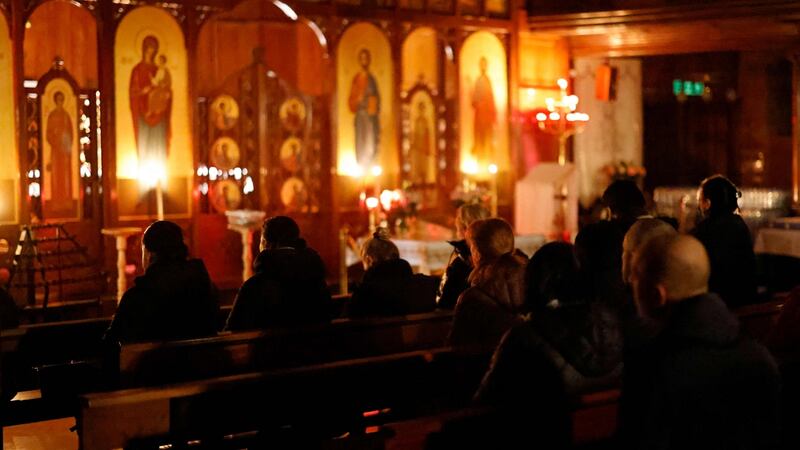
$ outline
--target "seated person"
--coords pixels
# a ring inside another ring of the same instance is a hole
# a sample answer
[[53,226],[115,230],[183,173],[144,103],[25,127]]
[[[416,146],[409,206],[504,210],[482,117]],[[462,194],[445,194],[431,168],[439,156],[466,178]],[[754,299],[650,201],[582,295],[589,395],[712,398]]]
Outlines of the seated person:
[[609,210],[611,222],[618,226],[623,236],[638,219],[643,218],[650,217],[646,209],[646,201],[642,193],[634,181],[628,180],[616,180],[609,185],[602,195],[602,202]]
[[316,251],[308,247],[305,241],[301,239],[299,227],[293,219],[285,216],[276,216],[268,219],[263,223],[260,245],[261,252],[256,258],[254,264],[254,275],[241,286],[234,303],[226,325],[226,330],[236,331],[303,324],[323,323],[331,321],[333,307],[331,297],[325,278],[326,270],[322,260]]
[[124,293],[113,319],[104,339],[110,342],[124,342],[178,340],[216,335],[219,309],[217,294],[203,263],[200,259],[188,259],[188,249],[184,243],[182,230],[177,224],[167,221],[156,221],[145,230],[142,241],[142,263],[145,270],[144,274],[136,278],[133,286]]
[[398,248],[389,238],[388,230],[380,227],[363,245],[361,251],[362,262],[366,271],[360,285],[356,287],[347,308],[347,314],[351,317],[404,315],[409,314],[433,311],[435,307],[436,279],[420,274],[413,274],[412,269],[408,262],[400,258]]
[[4,330],[13,329],[19,327],[19,309],[14,300],[6,290],[0,287],[0,331]]
[[580,268],[582,282],[588,290],[587,295],[591,296],[595,301],[600,301],[619,310],[630,304],[629,297],[621,276],[622,265],[623,237],[618,226],[610,221],[602,221],[583,227],[576,237],[574,250],[577,257]]
[[562,242],[552,242],[545,245],[534,254],[526,270],[526,309],[531,312],[530,319],[511,328],[504,336],[493,356],[491,365],[475,397],[478,403],[499,406],[529,423],[550,423],[549,427],[540,429],[539,438],[553,439],[552,444],[569,442],[571,437],[569,411],[570,401],[580,394],[612,387],[618,384],[621,373],[622,339],[619,323],[612,309],[600,301],[595,301],[581,285],[579,271],[572,245]]
[[694,229],[691,234],[701,241],[710,259],[711,269],[709,284],[710,291],[718,294],[727,305],[732,308],[757,302],[756,260],[749,228],[740,215],[736,213],[738,209],[738,199],[742,194],[731,181],[719,174],[703,180],[698,191],[698,204],[703,219]]
[[655,324],[657,332],[645,345],[625,354],[624,378],[620,403],[620,434],[625,448],[648,449],[757,449],[778,448],[780,436],[779,422],[780,378],[774,359],[763,346],[744,336],[737,319],[718,296],[708,291],[710,264],[703,245],[695,238],[688,236],[668,236],[650,239],[634,256],[631,275],[637,311]]
[[450,345],[463,346],[495,346],[506,331],[522,319],[524,300],[524,281],[527,258],[515,249],[514,235],[511,227],[504,219],[492,218],[473,222],[468,228],[467,236],[474,268],[469,277],[470,287],[460,296],[455,309],[453,326],[448,340]]
[[476,204],[461,205],[457,210],[455,223],[458,240],[449,242],[454,249],[440,284],[436,299],[437,307],[445,309],[450,309],[454,308],[458,298],[469,286],[468,278],[472,270],[471,255],[465,236],[466,230],[473,221],[489,218],[489,213],[483,206]]

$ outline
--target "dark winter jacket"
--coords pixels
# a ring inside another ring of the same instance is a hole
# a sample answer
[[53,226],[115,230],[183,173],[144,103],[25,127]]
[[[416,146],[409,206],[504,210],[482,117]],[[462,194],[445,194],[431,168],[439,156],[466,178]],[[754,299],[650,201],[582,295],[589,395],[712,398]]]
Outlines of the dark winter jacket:
[[746,223],[738,214],[726,214],[708,217],[699,223],[692,233],[696,238],[702,242],[709,256],[711,267],[711,274],[709,282],[709,290],[719,295],[730,308],[757,302],[756,262],[751,235]]
[[441,281],[437,295],[436,302],[438,308],[449,309],[454,308],[460,295],[470,287],[468,279],[472,269],[470,249],[465,240],[458,241],[448,241],[454,248],[447,267]]
[[202,260],[196,259],[186,261],[155,262],[146,269],[144,275],[136,278],[133,286],[124,293],[111,324],[106,333],[105,339],[111,342],[117,341],[122,342],[177,340],[216,335],[219,310],[217,294]]
[[626,352],[620,413],[620,435],[625,449],[702,449],[707,450],[740,449],[773,449],[779,436],[778,419],[780,380],[775,362],[765,348],[751,339],[742,336],[738,321],[716,294],[704,294],[674,304],[654,337],[639,347]]
[[347,310],[348,316],[352,317],[405,315],[433,311],[435,306],[436,279],[420,274],[414,274],[408,262],[402,259],[393,259],[375,264],[365,272],[362,282],[354,291]]
[[254,275],[240,287],[225,329],[235,331],[328,322],[332,317],[332,301],[325,279],[325,267],[317,252],[307,247],[301,240],[297,246],[266,250],[260,253],[254,263]]

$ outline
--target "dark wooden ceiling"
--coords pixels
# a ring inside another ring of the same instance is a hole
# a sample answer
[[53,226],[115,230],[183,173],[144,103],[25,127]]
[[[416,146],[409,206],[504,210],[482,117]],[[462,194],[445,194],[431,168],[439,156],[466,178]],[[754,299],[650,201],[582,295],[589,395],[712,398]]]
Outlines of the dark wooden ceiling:
[[[612,57],[741,50],[800,50],[800,2],[776,1],[719,1],[696,4],[685,4],[651,7],[529,16],[530,30],[562,35],[566,38],[574,56],[607,56]],[[638,3],[654,4],[653,0],[647,0]],[[633,0],[619,3],[634,4]]]

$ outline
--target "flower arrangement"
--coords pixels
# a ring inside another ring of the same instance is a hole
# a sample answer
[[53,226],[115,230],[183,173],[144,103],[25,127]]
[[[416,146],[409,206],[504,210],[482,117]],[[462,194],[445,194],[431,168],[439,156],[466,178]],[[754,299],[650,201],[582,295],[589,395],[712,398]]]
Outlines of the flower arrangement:
[[457,208],[466,204],[480,204],[488,209],[491,202],[491,192],[487,187],[473,183],[464,183],[464,185],[456,187],[450,194],[450,199],[454,207]]
[[646,170],[643,166],[639,166],[627,161],[618,161],[620,162],[606,164],[601,170],[612,180],[631,179],[635,181],[640,180],[646,176]]

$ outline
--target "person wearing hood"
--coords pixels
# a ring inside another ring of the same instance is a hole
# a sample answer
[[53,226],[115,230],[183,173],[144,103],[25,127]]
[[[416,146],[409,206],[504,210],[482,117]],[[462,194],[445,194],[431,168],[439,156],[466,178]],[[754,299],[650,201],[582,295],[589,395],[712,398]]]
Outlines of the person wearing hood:
[[775,361],[762,345],[743,335],[739,322],[718,295],[709,292],[710,260],[701,242],[689,235],[652,237],[634,256],[631,277],[637,310],[654,324],[655,332],[650,340],[634,351],[626,351],[619,417],[620,448],[641,449],[778,449],[779,432],[780,376]]
[[254,275],[241,286],[226,324],[225,330],[236,331],[329,322],[333,314],[333,306],[330,293],[325,279],[326,270],[322,260],[316,251],[308,247],[305,241],[301,239],[299,227],[293,219],[285,216],[277,216],[266,219],[263,225],[260,246],[261,251],[254,263]]
[[188,259],[188,249],[184,243],[182,230],[177,224],[167,221],[156,221],[145,230],[142,240],[142,261],[145,271],[143,275],[136,278],[133,286],[124,293],[104,339],[109,342],[133,342],[178,340],[212,336],[216,334],[219,309],[217,292],[201,259]]
[[348,317],[387,316],[403,315],[433,311],[435,307],[436,279],[420,274],[414,274],[410,265],[406,260],[400,258],[398,247],[390,240],[387,228],[380,228],[362,245],[361,256],[365,271],[362,281],[354,291],[347,308]]
[[524,281],[527,258],[515,248],[514,235],[511,227],[504,219],[492,218],[473,222],[469,227],[466,234],[471,253],[471,257],[474,268],[469,277],[470,287],[459,297],[454,313],[453,325],[447,342],[455,346],[495,346],[506,331],[522,319],[524,299]]
[[454,249],[440,283],[436,299],[437,308],[453,309],[460,295],[470,287],[468,279],[472,269],[471,253],[465,237],[466,230],[472,222],[489,218],[489,211],[477,204],[461,205],[457,210],[455,222],[457,241],[448,241]]

